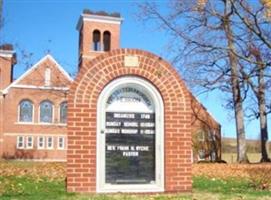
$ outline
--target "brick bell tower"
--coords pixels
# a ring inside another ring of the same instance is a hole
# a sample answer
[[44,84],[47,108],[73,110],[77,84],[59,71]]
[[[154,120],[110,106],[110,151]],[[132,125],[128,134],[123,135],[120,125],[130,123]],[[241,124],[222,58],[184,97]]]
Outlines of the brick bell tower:
[[0,91],[4,89],[10,84],[12,83],[13,79],[13,67],[15,63],[16,65],[16,55],[14,51],[13,50],[13,46],[10,44],[5,44],[0,46]]
[[123,20],[118,13],[107,13],[102,11],[100,12],[93,12],[89,10],[84,10],[80,17],[77,25],[77,29],[79,32],[79,69],[85,62],[98,56],[105,52],[120,48],[120,26]]

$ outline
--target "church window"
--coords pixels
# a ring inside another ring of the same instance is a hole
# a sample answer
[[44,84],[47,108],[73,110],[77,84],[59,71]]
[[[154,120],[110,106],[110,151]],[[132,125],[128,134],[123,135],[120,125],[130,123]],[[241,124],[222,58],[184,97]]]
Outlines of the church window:
[[111,46],[111,35],[109,31],[105,31],[103,34],[103,41],[104,47],[104,51],[110,51],[110,46],[111,48],[110,44]]
[[48,138],[47,136],[47,149],[53,149],[53,137],[49,136]]
[[58,149],[64,149],[65,147],[65,141],[64,137],[58,137]]
[[96,51],[101,51],[101,35],[99,30],[94,30],[93,33],[93,50]]
[[22,136],[17,136],[17,146],[16,144],[17,148],[18,149],[23,149],[24,147],[24,137]]
[[41,101],[40,108],[40,122],[45,123],[52,123],[53,115],[53,105],[50,101],[46,100],[42,102]]
[[34,137],[30,136],[25,137],[27,138],[26,147],[28,149],[32,149],[33,147],[33,138]]
[[37,144],[38,148],[39,149],[44,149],[45,147],[45,137],[43,136],[39,136],[38,139],[38,143],[37,141],[38,145]]
[[22,122],[32,122],[33,118],[33,105],[31,101],[29,100],[22,100],[19,105],[19,121]]
[[60,105],[60,123],[66,123],[67,121],[67,102],[62,102]]

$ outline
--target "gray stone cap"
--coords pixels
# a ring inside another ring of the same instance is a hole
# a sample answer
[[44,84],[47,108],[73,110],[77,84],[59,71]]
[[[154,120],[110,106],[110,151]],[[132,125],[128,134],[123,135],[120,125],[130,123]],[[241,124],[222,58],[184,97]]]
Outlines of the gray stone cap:
[[84,21],[90,21],[104,23],[118,24],[120,25],[124,19],[120,17],[120,14],[116,13],[109,14],[105,12],[95,12],[97,13],[91,12],[83,12],[80,17],[77,24],[76,29],[79,31],[81,28],[83,20]]

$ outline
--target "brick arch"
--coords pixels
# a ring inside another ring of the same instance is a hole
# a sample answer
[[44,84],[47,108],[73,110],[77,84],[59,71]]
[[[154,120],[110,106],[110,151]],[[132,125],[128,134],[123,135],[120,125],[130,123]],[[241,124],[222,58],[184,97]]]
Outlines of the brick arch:
[[[165,125],[164,129],[165,137],[165,191],[172,192],[191,191],[191,120],[190,97],[185,85],[174,68],[168,63],[159,57],[155,55],[145,51],[133,49],[117,49],[104,54],[84,63],[79,73],[71,87],[68,99],[68,132],[67,173],[68,191],[96,192],[96,131],[96,106],[99,95],[108,83],[119,77],[132,75],[140,77],[148,81],[158,89],[164,102]],[[126,55],[133,56],[137,56],[139,61],[139,67],[124,67],[124,59]]]

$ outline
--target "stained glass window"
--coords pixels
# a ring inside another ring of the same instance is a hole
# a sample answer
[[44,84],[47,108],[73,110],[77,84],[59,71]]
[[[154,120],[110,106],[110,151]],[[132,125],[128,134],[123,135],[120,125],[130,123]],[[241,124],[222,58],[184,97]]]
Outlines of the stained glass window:
[[32,122],[33,112],[33,105],[31,101],[27,100],[22,100],[20,103],[20,108],[19,113],[20,111],[19,117],[19,121],[22,122]]
[[64,102],[60,104],[60,123],[66,123],[67,121],[67,102]]
[[41,101],[40,108],[40,122],[47,123],[52,123],[53,111],[53,105],[50,101],[46,100],[42,102]]

